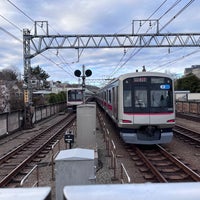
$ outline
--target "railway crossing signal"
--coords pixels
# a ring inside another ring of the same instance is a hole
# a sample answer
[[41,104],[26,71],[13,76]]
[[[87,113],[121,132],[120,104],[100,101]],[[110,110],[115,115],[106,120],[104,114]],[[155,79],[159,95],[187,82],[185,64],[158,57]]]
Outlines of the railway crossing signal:
[[[88,77],[92,75],[92,71],[88,69],[88,71],[87,69],[84,73],[83,71],[83,75],[82,78],[83,76]],[[81,71],[79,70],[75,70],[74,75],[78,77],[81,77]],[[83,66],[84,68],[84,65]]]

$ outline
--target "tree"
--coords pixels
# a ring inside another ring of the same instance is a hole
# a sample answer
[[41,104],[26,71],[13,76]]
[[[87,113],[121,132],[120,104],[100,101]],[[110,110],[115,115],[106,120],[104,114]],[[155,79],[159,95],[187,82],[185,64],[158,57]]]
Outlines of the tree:
[[0,104],[1,102],[0,110],[1,112],[17,110],[18,109],[22,109],[23,107],[23,96],[21,95],[22,93],[22,83],[17,79],[19,74],[16,69],[16,68],[11,67],[13,68],[9,68],[3,69],[0,73],[0,81],[1,79],[0,86]]
[[17,72],[11,69],[3,69],[0,73],[0,80],[13,81],[17,80],[18,74]]
[[52,104],[57,102],[57,99],[56,94],[52,93],[51,93],[49,97],[49,103]]
[[177,80],[175,86],[175,90],[189,90],[189,91],[194,93],[196,92],[200,92],[200,79],[196,76],[193,74],[191,73],[186,76]]
[[47,73],[41,68],[40,68],[39,64],[37,67],[33,68],[31,68],[31,75],[36,77],[36,78],[39,82],[39,87],[40,89],[41,81],[43,81],[43,85],[46,85],[46,80],[50,77],[48,73]]
[[60,92],[57,94],[51,93],[49,96],[49,103],[60,103],[66,101],[66,93],[64,92]]

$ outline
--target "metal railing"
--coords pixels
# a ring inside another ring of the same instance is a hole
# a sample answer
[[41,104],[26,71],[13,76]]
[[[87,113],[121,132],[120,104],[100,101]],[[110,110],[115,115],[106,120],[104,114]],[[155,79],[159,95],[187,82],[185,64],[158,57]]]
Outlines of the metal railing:
[[36,182],[33,182],[35,183],[31,186],[33,187],[37,186],[38,188],[39,184],[39,169],[38,165],[35,165],[26,176],[22,179],[20,183],[20,187],[23,187],[24,184],[31,174],[36,170]]
[[[122,184],[127,183],[130,183],[131,181],[130,177],[129,177],[128,173],[123,164],[123,163],[120,164],[121,170],[121,174],[120,179]],[[128,182],[125,182],[125,177],[127,181]]]
[[[52,180],[54,180],[55,179],[54,174],[54,160],[55,158],[58,154],[60,150],[60,140],[58,140],[52,145],[51,150],[52,154],[51,155],[51,167],[52,165],[51,170]],[[54,149],[57,145],[58,146],[58,150],[54,153]]]
[[[113,140],[111,140],[110,134],[108,128],[107,130],[106,125],[102,116],[100,112],[98,112],[98,116],[100,124],[101,127],[103,132],[103,136],[105,143],[107,152],[107,156],[111,158],[110,163],[110,169],[113,169],[114,176],[113,174],[112,180],[116,180],[120,179],[121,183],[130,183],[131,181],[131,180],[128,174],[126,169],[122,163],[121,162],[119,169],[120,167],[120,175],[117,174],[117,168],[118,170],[117,161],[117,155],[116,146]],[[121,177],[119,179],[117,176],[117,175]]]
[[[58,153],[59,153],[60,149],[60,140],[58,140],[52,145],[51,150],[51,159],[48,165],[51,165],[52,166],[51,170],[52,168],[51,172],[52,176],[52,180],[54,180],[54,160]],[[22,179],[20,183],[20,187],[23,187],[24,184],[31,175],[36,171],[36,180],[32,186],[33,187],[37,186],[38,188],[39,184],[39,165],[35,165],[26,176]],[[58,146],[58,149],[55,153],[54,150],[56,146]]]

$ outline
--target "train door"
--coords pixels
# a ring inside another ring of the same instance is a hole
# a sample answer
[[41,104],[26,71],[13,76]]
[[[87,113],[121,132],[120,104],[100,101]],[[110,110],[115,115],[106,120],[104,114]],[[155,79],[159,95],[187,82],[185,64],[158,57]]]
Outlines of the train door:
[[148,95],[148,86],[146,85],[134,85],[132,90],[133,96],[133,103],[134,123],[139,124],[149,124],[150,122],[149,112]]
[[124,108],[124,112],[128,114],[133,116],[133,123],[136,124],[149,124],[150,120],[149,119],[149,114],[148,95],[148,89],[147,78],[145,77],[136,77],[134,78],[129,78],[124,80],[123,87],[123,96]]

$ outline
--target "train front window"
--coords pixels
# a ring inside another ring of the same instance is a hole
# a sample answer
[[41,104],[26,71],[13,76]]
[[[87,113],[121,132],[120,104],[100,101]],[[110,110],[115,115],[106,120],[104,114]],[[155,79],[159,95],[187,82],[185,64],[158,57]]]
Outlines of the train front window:
[[151,112],[169,112],[173,111],[173,97],[172,82],[170,79],[161,77],[153,77],[155,78],[151,78],[150,97],[150,102]]
[[83,99],[83,94],[81,90],[74,90],[72,91],[68,91],[68,101],[82,101]]
[[76,91],[76,100],[78,101],[82,101],[83,97],[83,95],[82,91]]
[[135,92],[135,101],[134,99],[135,103],[134,106],[138,108],[139,106],[139,108],[143,108],[147,107],[147,90],[143,89],[136,89]]
[[172,92],[171,91],[155,90],[151,90],[151,107],[173,107],[172,94]]
[[123,102],[124,112],[129,113],[146,113],[150,112],[154,113],[167,112],[172,112],[173,110],[173,84],[171,79],[166,77],[135,77],[133,78],[128,78],[123,81]]

